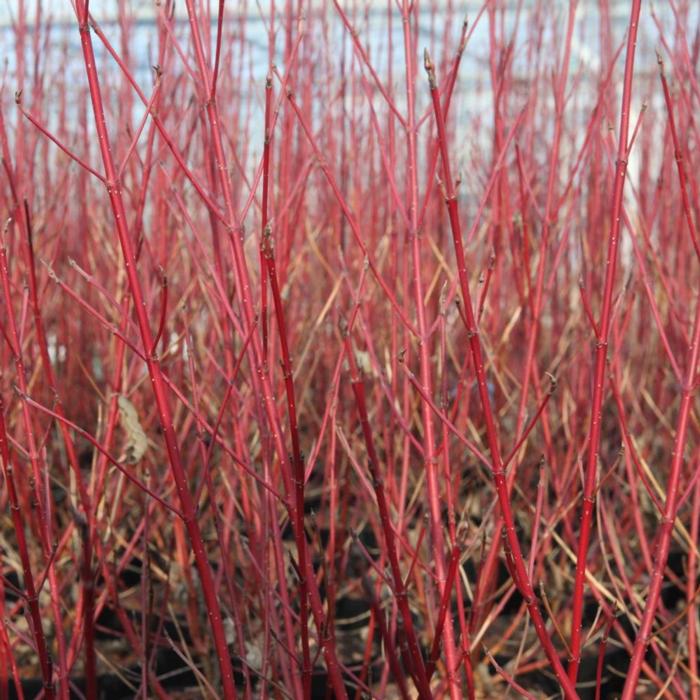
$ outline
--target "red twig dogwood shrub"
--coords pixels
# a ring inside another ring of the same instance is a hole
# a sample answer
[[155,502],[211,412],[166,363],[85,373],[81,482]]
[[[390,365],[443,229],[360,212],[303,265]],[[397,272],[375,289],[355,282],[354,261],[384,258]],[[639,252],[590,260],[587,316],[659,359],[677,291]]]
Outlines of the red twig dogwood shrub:
[[341,698],[654,697],[699,700],[697,609],[700,514],[700,424],[695,400],[700,358],[699,108],[700,14],[693,2],[589,1],[281,0],[271,2],[79,0],[64,3],[18,0],[0,14],[3,67],[0,98],[0,603],[0,698],[145,697]]

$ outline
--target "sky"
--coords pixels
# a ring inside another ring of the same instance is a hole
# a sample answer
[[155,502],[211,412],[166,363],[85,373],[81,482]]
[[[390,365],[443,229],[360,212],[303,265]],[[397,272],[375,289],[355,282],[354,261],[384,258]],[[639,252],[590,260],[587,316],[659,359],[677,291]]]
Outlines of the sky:
[[[28,18],[31,22],[35,12],[36,0],[0,0],[0,26],[7,26],[13,17],[17,16],[22,1]],[[71,0],[40,0],[44,13],[51,13],[55,20],[63,22],[72,21],[74,17]],[[90,0],[91,11],[98,21],[104,22],[115,18],[118,0]],[[140,19],[151,19],[154,15],[157,0],[127,0],[127,5],[133,15]],[[464,13],[475,14],[482,4],[483,0],[452,0],[455,6],[464,8]],[[226,0],[226,13],[234,13],[245,5],[241,0]],[[617,11],[625,12],[626,0],[611,0],[613,14]],[[176,5],[176,14],[185,18],[184,0],[180,0]],[[247,0],[248,12],[258,13],[258,3],[254,0]],[[363,0],[368,4],[386,8],[386,0]],[[595,5],[598,0],[581,0],[579,4],[579,11],[590,5]],[[548,0],[561,9],[567,7],[569,0]],[[259,5],[264,8],[269,5],[269,0],[260,0]],[[341,0],[341,5],[351,4],[350,0]],[[447,0],[438,0],[438,4],[446,4]],[[211,1],[212,8],[217,6],[217,2]],[[311,0],[319,3],[327,0]],[[278,0],[278,5],[282,5],[282,0]],[[514,5],[516,0],[510,0]]]

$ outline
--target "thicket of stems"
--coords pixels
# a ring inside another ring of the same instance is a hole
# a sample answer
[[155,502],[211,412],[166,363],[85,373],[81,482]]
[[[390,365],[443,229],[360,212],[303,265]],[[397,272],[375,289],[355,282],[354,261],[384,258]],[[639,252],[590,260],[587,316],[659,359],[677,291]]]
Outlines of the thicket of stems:
[[329,698],[596,697],[699,699],[697,618],[700,449],[696,394],[700,353],[698,128],[700,16],[693,2],[482,2],[465,18],[460,3],[439,0],[218,2],[162,0],[143,20],[139,3],[77,3],[63,15],[50,2],[17,0],[0,35],[6,66],[0,81],[0,697],[97,698],[116,677],[127,696],[169,698],[186,686],[200,697]]

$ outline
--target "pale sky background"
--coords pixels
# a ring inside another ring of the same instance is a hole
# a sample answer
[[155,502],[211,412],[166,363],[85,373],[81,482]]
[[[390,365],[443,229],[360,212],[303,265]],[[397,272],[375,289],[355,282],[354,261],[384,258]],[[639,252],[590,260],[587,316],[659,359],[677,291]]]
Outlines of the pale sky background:
[[[42,0],[43,13],[52,15],[55,20],[63,22],[74,20],[71,0]],[[97,20],[104,22],[114,18],[116,14],[117,0],[90,0],[91,11]],[[156,0],[128,0],[127,4],[132,14],[138,18],[146,20],[154,16]],[[20,6],[20,0],[0,0],[0,26],[9,24],[11,16],[16,17]],[[482,0],[453,0],[453,4],[456,8],[472,15],[476,13],[482,4]],[[619,14],[626,15],[628,6],[627,0],[611,0],[611,10],[613,15]],[[239,0],[226,0],[226,14],[235,14],[245,5]],[[25,11],[30,22],[34,15],[36,0],[24,0]],[[597,6],[597,0],[581,0],[579,4],[578,12],[585,12],[588,8]],[[259,11],[256,0],[247,0],[248,13],[255,14]],[[176,15],[185,18],[184,1],[176,2]],[[552,5],[557,8],[566,8],[569,0],[551,0]],[[369,4],[382,8],[386,7],[386,0],[368,0]],[[269,6],[269,0],[260,0],[260,5],[263,9]],[[436,4],[445,5],[447,0],[441,0]],[[315,0],[319,3],[329,2],[332,0]],[[211,4],[214,9],[218,3],[212,0]],[[525,5],[530,4],[526,0]]]
[[[50,12],[57,21],[71,21],[75,18],[71,0],[42,0],[43,12],[47,14]],[[107,21],[114,18],[116,14],[117,0],[90,0],[90,10],[98,21]],[[127,5],[133,15],[141,19],[151,19],[155,13],[156,0],[127,0]],[[12,15],[16,16],[20,5],[20,0],[0,0],[0,24],[8,24]],[[227,0],[225,10],[227,14],[235,14],[244,7],[244,3],[237,0]],[[23,0],[28,17],[33,17],[36,0]],[[476,9],[481,3],[477,0],[462,0],[461,4],[468,10]],[[183,0],[179,0],[176,4],[176,16],[187,18]],[[257,14],[259,10],[255,0],[248,0],[247,5],[249,14]],[[385,7],[385,0],[370,0],[370,4]],[[260,0],[260,6],[264,9],[269,6],[269,0]],[[214,12],[218,2],[214,1],[210,3]],[[326,0],[316,0],[320,3]]]

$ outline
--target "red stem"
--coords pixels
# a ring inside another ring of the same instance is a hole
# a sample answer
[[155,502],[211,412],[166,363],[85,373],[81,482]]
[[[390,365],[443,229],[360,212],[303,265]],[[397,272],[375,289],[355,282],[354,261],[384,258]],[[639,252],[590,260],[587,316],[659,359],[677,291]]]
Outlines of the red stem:
[[623,193],[627,167],[629,122],[636,41],[641,4],[641,0],[634,0],[631,4],[620,121],[617,161],[611,214],[612,222],[609,236],[602,309],[596,337],[596,346],[593,393],[583,496],[582,510],[573,598],[569,672],[569,677],[575,684],[581,659],[582,621],[584,607],[585,577],[587,557],[592,528],[602,424],[602,407],[605,390],[605,374],[619,242]]
[[408,644],[408,653],[410,657],[410,671],[418,688],[420,697],[424,700],[432,698],[425,666],[418,643],[408,602],[408,597],[399,564],[395,535],[384,486],[384,479],[379,470],[380,461],[375,448],[373,436],[366,405],[365,388],[359,374],[349,335],[346,328],[343,332],[347,359],[350,367],[351,383],[360,420],[368,458],[368,465],[377,502],[383,535],[385,541],[386,553],[391,569],[394,586],[394,592],[401,615]]
[[[290,432],[292,443],[292,456],[294,473],[295,499],[295,535],[300,563],[306,561],[306,538],[304,526],[305,474],[299,436],[293,373],[288,343],[288,336],[277,273],[270,229],[269,225],[263,234],[262,251],[265,261],[271,288],[278,328],[282,357],[282,365],[286,394]],[[306,577],[306,571],[302,569],[299,582],[300,626],[301,630],[303,662],[302,671],[302,683],[304,698],[311,698],[311,663],[308,632],[308,587]]]
[[488,444],[492,462],[492,474],[504,524],[504,535],[513,563],[512,578],[521,593],[534,624],[535,630],[567,699],[571,700],[578,697],[574,686],[567,676],[547,630],[526,569],[517,535],[506,479],[488,387],[479,332],[474,314],[469,287],[457,198],[451,173],[444,121],[437,84],[432,63],[426,52],[426,69],[428,73],[442,159],[448,212],[457,261],[458,272],[470,347],[485,423]]
[[[217,655],[224,695],[227,700],[234,700],[237,696],[234,683],[232,666],[210,564],[206,552],[186,474],[181,460],[161,368],[158,360],[149,355],[145,358],[151,381],[172,474],[176,485],[185,523],[194,553]],[[143,347],[146,352],[154,346],[153,337],[148,320],[141,283],[137,274],[135,257],[120,185],[115,167],[105,118],[99,81],[89,25],[87,21],[87,4],[84,0],[78,3],[78,12],[81,43],[95,121],[105,173],[105,181],[123,257]]]
[[22,566],[26,600],[32,623],[32,630],[42,673],[44,698],[51,700],[55,697],[52,678],[52,663],[48,650],[43,630],[41,612],[39,607],[38,592],[35,587],[30,558],[24,529],[25,524],[14,480],[14,469],[7,439],[4,414],[4,402],[0,396],[0,454],[14,528]]

